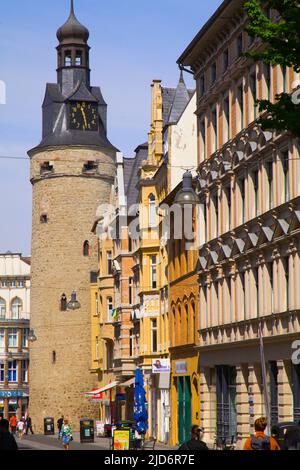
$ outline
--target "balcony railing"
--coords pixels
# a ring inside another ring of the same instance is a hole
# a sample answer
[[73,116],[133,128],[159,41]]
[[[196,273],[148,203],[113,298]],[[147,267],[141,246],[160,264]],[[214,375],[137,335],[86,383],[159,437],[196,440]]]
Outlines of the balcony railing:
[[12,316],[7,314],[4,316],[0,316],[0,322],[12,322],[29,321],[30,319],[30,314],[25,312],[18,314],[18,317],[14,318],[12,318]]

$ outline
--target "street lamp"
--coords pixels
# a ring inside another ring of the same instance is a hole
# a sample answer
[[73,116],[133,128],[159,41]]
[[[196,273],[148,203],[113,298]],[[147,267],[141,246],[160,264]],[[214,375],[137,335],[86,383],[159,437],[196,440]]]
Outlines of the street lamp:
[[30,342],[34,342],[37,341],[37,338],[33,329],[30,329],[28,337],[28,341]]
[[196,205],[199,203],[199,199],[194,190],[192,184],[193,176],[192,178],[192,174],[190,171],[186,171],[183,176],[182,188],[180,189],[175,198],[175,203],[181,206],[192,205]]
[[72,310],[76,310],[81,308],[81,304],[80,303],[77,299],[77,295],[75,291],[73,291],[71,295],[71,300],[69,301],[67,305],[67,309]]

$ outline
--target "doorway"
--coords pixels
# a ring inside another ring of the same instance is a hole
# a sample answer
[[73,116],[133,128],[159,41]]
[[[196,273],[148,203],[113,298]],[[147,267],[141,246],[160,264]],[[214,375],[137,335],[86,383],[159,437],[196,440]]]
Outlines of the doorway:
[[179,445],[186,441],[190,440],[191,418],[192,413],[191,410],[191,385],[189,376],[182,377],[178,377],[177,380],[178,409],[178,433]]

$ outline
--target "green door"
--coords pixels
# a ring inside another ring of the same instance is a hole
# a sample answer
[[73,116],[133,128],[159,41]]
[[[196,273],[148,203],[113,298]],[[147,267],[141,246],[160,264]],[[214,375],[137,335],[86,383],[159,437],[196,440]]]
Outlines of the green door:
[[189,440],[190,438],[191,420],[191,390],[190,377],[188,376],[189,377],[184,377],[184,413],[185,421],[184,425],[185,431],[185,441]]
[[184,431],[184,394],[183,381],[183,377],[178,377],[177,380],[177,385],[178,405],[178,436],[179,442],[181,445],[184,441],[184,436],[185,438]]

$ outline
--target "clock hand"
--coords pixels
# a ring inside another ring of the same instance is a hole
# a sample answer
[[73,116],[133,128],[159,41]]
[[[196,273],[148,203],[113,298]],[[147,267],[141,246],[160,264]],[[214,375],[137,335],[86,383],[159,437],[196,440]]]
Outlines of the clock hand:
[[83,116],[85,124],[86,129],[87,127],[87,121],[85,113],[83,108],[81,106],[81,112]]

